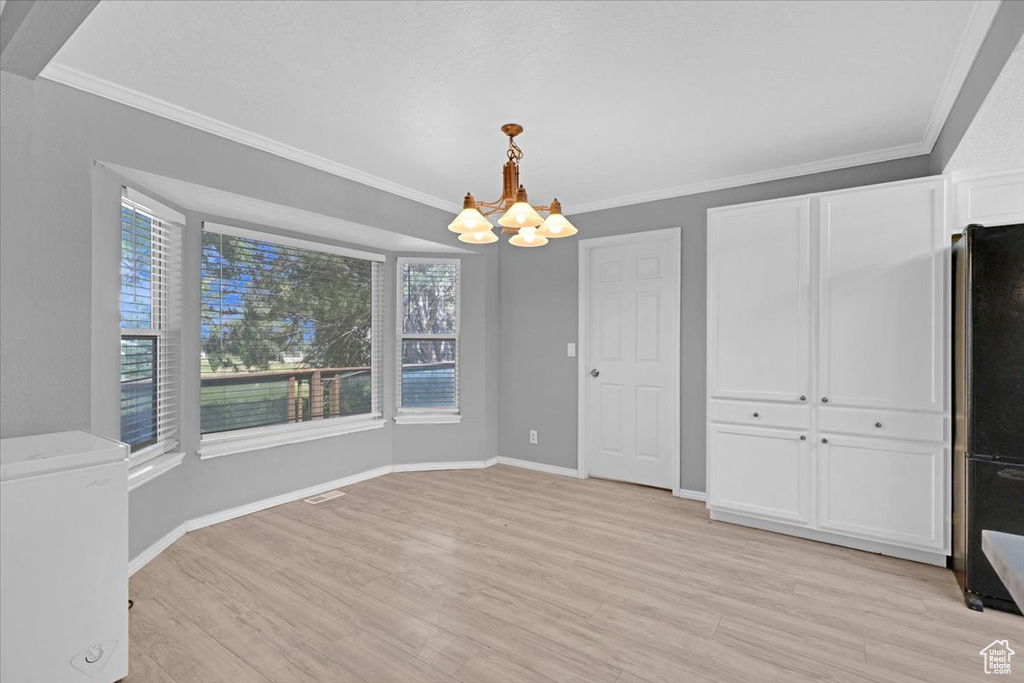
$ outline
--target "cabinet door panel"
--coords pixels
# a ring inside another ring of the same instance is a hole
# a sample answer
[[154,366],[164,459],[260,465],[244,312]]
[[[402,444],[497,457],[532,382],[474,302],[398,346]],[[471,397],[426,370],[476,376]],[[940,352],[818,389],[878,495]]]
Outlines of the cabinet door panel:
[[944,499],[944,447],[940,444],[918,444],[907,442],[826,435],[827,443],[819,443],[817,447],[818,499],[818,525],[822,528],[890,542],[936,548],[944,547],[943,521]]
[[709,281],[708,314],[709,391],[712,397],[796,401],[809,393],[810,306],[809,301],[809,198],[711,212],[709,216]]
[[801,523],[808,523],[810,515],[810,489],[811,481],[808,440],[801,440],[801,433],[782,430],[711,424],[709,430],[709,446],[711,469],[709,485],[709,503],[714,508],[743,512]]
[[943,258],[942,253],[944,217],[942,180],[930,180],[823,195],[820,201],[819,336],[819,393],[832,405],[942,411]]

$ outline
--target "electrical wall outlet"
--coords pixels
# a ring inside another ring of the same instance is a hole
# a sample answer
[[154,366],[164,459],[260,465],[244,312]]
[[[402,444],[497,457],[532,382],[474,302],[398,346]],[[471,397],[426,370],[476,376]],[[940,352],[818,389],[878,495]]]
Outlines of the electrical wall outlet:
[[529,438],[530,444],[534,445],[538,445],[538,434],[536,430],[529,430]]

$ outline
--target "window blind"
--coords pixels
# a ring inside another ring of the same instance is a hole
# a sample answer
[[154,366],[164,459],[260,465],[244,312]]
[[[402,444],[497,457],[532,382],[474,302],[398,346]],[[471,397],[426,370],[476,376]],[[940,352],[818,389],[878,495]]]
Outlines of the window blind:
[[180,408],[181,227],[161,220],[151,210],[123,196],[121,206],[120,322],[121,332],[121,440],[131,445],[134,454],[143,449],[157,453],[174,449],[179,441]]
[[398,404],[400,409],[408,411],[436,411],[457,412],[459,408],[459,363],[460,263],[454,260],[400,259],[398,270],[399,283],[398,324],[399,341],[397,350],[399,373],[397,385]]
[[278,241],[274,236],[206,224],[202,240],[201,333],[201,430],[204,434],[354,416],[381,417],[382,371],[382,262],[348,255],[330,247],[292,239]]

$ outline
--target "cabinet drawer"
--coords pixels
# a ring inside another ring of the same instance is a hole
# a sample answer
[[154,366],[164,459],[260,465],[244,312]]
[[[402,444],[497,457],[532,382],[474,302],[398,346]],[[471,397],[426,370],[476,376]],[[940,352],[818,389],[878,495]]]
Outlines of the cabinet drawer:
[[719,400],[710,400],[709,417],[710,421],[757,426],[789,428],[806,430],[810,428],[810,407],[805,405],[791,405],[775,403]]
[[943,442],[943,416],[939,414],[916,413],[882,410],[823,407],[818,412],[818,431],[933,442]]

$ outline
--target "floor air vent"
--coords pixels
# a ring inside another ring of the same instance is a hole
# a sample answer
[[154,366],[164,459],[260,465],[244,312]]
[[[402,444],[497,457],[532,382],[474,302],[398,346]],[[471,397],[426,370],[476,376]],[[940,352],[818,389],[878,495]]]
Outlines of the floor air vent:
[[332,490],[303,500],[306,502],[312,504],[318,504],[345,495],[343,492],[336,490]]

